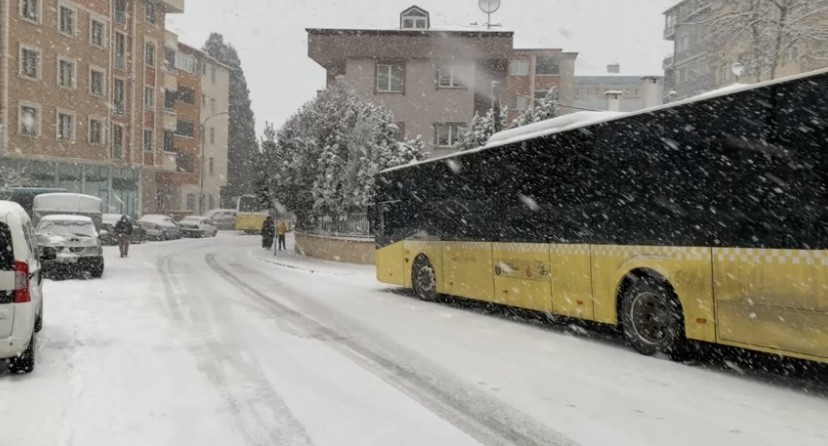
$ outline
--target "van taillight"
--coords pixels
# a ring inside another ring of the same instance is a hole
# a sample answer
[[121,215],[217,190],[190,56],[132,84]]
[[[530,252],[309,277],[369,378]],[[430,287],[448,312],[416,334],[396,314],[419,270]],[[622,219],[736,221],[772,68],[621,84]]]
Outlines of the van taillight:
[[14,280],[13,303],[23,303],[30,302],[31,298],[29,288],[29,266],[27,262],[15,261],[13,266],[14,274]]

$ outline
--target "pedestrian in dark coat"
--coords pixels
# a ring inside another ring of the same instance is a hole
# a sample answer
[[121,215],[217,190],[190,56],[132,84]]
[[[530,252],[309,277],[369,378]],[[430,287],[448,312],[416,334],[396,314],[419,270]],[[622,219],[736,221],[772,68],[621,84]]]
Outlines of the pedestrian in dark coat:
[[262,241],[262,247],[269,250],[273,243],[275,235],[275,224],[273,219],[269,215],[264,222],[261,229]]
[[122,215],[122,216],[115,225],[113,229],[119,245],[120,257],[123,258],[128,257],[130,237],[133,231],[133,226],[126,215]]

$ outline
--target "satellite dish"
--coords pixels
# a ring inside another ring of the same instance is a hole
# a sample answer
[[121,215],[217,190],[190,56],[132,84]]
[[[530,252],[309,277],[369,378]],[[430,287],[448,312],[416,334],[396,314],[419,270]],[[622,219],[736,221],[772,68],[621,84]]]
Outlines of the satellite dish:
[[479,7],[482,12],[489,14],[496,12],[500,8],[501,4],[501,0],[479,0]]

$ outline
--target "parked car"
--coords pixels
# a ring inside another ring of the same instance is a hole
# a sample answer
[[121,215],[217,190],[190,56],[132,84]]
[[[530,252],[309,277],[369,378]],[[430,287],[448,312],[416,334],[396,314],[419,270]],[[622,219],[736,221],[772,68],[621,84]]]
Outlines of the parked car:
[[210,223],[210,220],[204,217],[194,216],[188,216],[178,222],[178,223],[182,230],[184,237],[192,237],[196,238],[213,237],[217,236],[218,229]]
[[41,260],[38,256],[37,245],[30,218],[22,207],[16,203],[0,200],[0,360],[9,360],[9,368],[12,373],[30,373],[35,367],[35,334],[43,327],[43,305]]
[[43,216],[35,231],[37,235],[37,242],[44,257],[50,259],[44,262],[44,271],[48,273],[71,273],[88,272],[93,278],[101,278],[104,272],[104,262],[102,246],[93,221],[90,217],[77,215],[57,215]]
[[236,222],[236,209],[214,209],[207,212],[204,216],[205,218],[209,219],[212,225],[221,230],[234,230]]
[[169,216],[158,214],[149,214],[143,216],[138,220],[138,224],[145,230],[146,238],[152,240],[166,240],[179,239],[183,236],[181,229],[175,221]]
[[[114,226],[120,219],[122,215],[120,214],[104,214],[102,220],[102,230],[100,233],[101,242],[105,245],[117,245],[117,238],[114,232]],[[128,216],[127,217],[132,225],[133,229],[130,239],[130,243],[136,244],[145,242],[146,238],[146,230],[132,218]]]

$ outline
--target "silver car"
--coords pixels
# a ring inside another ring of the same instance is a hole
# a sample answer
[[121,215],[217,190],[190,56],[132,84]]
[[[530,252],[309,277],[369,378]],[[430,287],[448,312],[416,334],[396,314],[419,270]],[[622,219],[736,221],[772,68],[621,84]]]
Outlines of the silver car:
[[169,216],[157,214],[149,214],[143,216],[138,220],[138,224],[146,231],[146,238],[153,240],[165,240],[180,239],[182,236],[182,230],[174,220]]
[[51,259],[44,263],[44,269],[50,273],[66,273],[89,272],[93,278],[101,278],[104,272],[104,262],[102,245],[92,219],[86,216],[57,214],[46,216],[41,219],[35,231],[41,255]]

